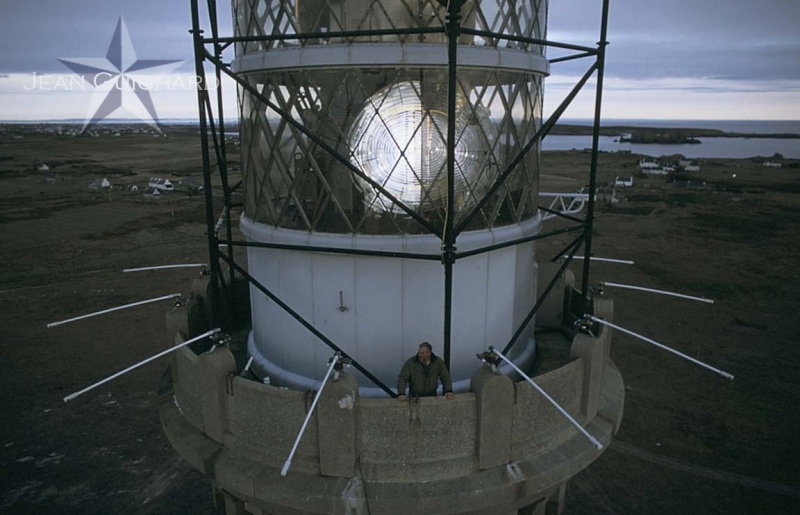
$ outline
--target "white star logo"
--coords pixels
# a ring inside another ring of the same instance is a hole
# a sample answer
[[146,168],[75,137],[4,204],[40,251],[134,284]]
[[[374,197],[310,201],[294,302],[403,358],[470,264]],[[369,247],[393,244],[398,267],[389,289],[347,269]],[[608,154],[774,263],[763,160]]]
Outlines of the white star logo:
[[[158,117],[149,90],[162,77],[177,69],[184,61],[180,60],[138,60],[125,23],[121,15],[105,57],[58,59],[65,65],[96,88],[82,131],[96,124],[121,108],[136,116],[160,132],[158,125]],[[148,70],[147,75],[141,72]]]

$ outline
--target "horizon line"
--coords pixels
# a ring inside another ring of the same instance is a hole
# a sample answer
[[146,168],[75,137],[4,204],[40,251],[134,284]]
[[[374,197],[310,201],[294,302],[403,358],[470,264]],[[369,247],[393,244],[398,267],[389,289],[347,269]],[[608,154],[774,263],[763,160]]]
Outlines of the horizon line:
[[[785,119],[725,118],[631,118],[603,117],[600,121],[657,121],[680,122],[791,122],[800,123],[800,119],[789,118]],[[48,119],[0,119],[0,124],[9,124],[58,123],[83,124],[86,120],[79,118],[52,118]],[[110,125],[122,123],[150,125],[149,123],[140,119],[126,118],[106,118],[95,125]],[[156,123],[167,123],[171,121],[190,122],[201,122],[197,117],[172,117],[163,119]],[[592,122],[593,118],[572,117],[568,118],[561,118],[559,122],[571,121]],[[239,123],[239,118],[225,118],[224,122],[234,122]]]

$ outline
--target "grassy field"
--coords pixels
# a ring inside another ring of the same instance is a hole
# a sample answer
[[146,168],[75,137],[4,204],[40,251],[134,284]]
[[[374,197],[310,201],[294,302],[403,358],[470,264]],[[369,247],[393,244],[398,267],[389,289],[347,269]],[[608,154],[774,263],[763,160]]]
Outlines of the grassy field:
[[[206,261],[203,197],[183,191],[166,198],[147,198],[127,187],[146,184],[149,177],[200,178],[199,140],[194,128],[168,130],[166,139],[140,133],[87,139],[29,132],[19,139],[7,131],[0,135],[0,311],[0,401],[5,419],[0,429],[0,511],[6,513],[214,513],[208,481],[180,459],[161,432],[156,406],[164,362],[152,363],[66,405],[61,398],[167,347],[164,317],[168,302],[48,329],[45,324],[107,307],[178,292],[186,293],[198,269],[122,274],[123,267]],[[797,344],[800,230],[800,168],[767,169],[754,161],[702,160],[695,176],[706,187],[686,190],[661,178],[637,174],[638,155],[601,154],[599,172],[600,182],[634,174],[634,186],[618,190],[619,204],[598,204],[593,250],[596,256],[635,260],[634,267],[598,262],[592,266],[591,284],[606,281],[670,290],[715,299],[713,306],[607,287],[605,294],[615,301],[615,322],[735,375],[733,382],[624,334],[615,334],[611,353],[626,383],[625,417],[618,437],[596,463],[576,476],[567,488],[567,514],[697,514],[794,514],[800,504],[800,444],[794,436],[800,421],[800,351]],[[573,192],[588,183],[589,155],[579,152],[544,153],[541,191]],[[547,239],[537,245],[539,260],[552,258],[568,240]],[[87,189],[89,183],[104,176],[120,188],[108,192]],[[563,222],[550,220],[544,229],[556,229]]]

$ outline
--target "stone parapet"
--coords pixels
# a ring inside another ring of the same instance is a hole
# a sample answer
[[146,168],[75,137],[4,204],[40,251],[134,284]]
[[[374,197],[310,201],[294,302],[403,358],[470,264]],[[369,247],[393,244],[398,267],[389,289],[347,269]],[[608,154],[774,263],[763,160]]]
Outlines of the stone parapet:
[[510,462],[514,403],[515,395],[513,382],[506,376],[497,372],[491,365],[485,364],[474,373],[471,380],[470,389],[475,392],[477,403],[477,455],[480,469],[482,470],[505,464]]
[[[533,514],[561,513],[565,482],[597,458],[601,452],[530,384],[524,381],[514,383],[485,364],[479,365],[472,377],[470,391],[449,401],[441,397],[401,401],[389,398],[359,398],[356,379],[342,371],[326,385],[285,477],[279,474],[312,403],[314,393],[281,388],[236,376],[233,356],[225,346],[198,355],[185,346],[172,355],[173,394],[161,404],[162,425],[173,446],[190,463],[212,479],[234,513],[386,513],[390,514],[437,513],[512,514],[521,509]],[[601,329],[597,336],[579,335],[572,341],[572,361],[533,380],[605,447],[609,444],[621,421],[625,391],[619,372],[607,356],[611,331]],[[609,302],[597,300],[594,313],[609,319],[613,311]],[[176,342],[184,341],[180,330],[174,336]],[[173,321],[173,327],[186,326]]]

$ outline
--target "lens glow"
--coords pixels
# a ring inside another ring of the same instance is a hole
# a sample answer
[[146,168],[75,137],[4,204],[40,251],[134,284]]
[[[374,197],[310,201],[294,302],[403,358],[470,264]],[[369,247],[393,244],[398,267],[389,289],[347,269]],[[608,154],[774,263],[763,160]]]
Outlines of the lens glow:
[[[438,106],[424,106],[420,98],[420,84],[416,81],[399,83],[380,90],[369,99],[352,126],[348,138],[353,161],[367,174],[387,191],[413,209],[442,208],[446,200],[447,114]],[[492,140],[493,126],[486,116],[470,115],[469,107],[462,94],[457,102],[455,160],[456,164],[455,187],[457,207],[463,206],[467,199],[474,197],[493,176],[495,168],[488,165],[497,161],[489,157],[487,138]],[[369,208],[381,211],[394,211],[398,208],[365,183],[365,200]],[[485,113],[484,108],[475,112]]]

